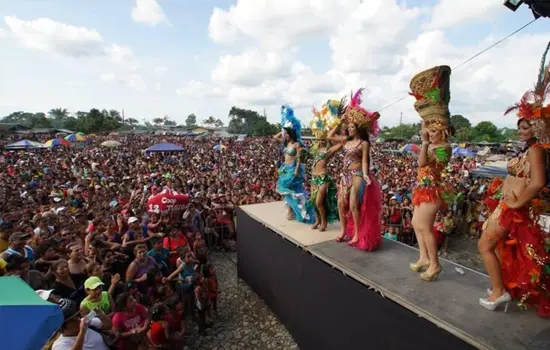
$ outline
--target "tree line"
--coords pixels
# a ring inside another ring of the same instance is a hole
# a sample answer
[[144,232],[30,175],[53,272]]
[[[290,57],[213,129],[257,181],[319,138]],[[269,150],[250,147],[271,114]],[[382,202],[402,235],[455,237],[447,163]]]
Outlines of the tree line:
[[[93,108],[89,111],[78,111],[72,114],[66,108],[55,108],[46,113],[41,112],[35,113],[20,111],[14,112],[0,119],[0,123],[6,123],[19,124],[33,129],[46,128],[64,129],[89,133],[106,133],[119,130],[130,129],[152,130],[162,127],[179,127],[187,129],[192,129],[199,126],[214,128],[221,128],[225,125],[221,119],[210,116],[199,123],[195,114],[189,114],[185,120],[185,124],[180,125],[168,116],[154,118],[149,121],[143,118],[142,123],[137,119],[130,117],[124,117],[123,113],[113,109],[109,110]],[[261,115],[257,112],[232,106],[229,112],[229,124],[226,131],[236,134],[246,134],[256,136],[265,136],[277,133],[280,129],[280,124],[269,123],[265,114]]]
[[[81,110],[70,114],[66,108],[53,108],[47,114],[42,112],[34,113],[18,111],[2,118],[0,122],[20,124],[32,128],[48,128],[65,129],[90,133],[112,132],[117,130],[132,129],[153,130],[160,127],[177,127],[192,129],[201,125],[205,127],[216,128],[224,127],[223,120],[210,116],[199,123],[195,114],[189,114],[185,120],[185,124],[179,125],[168,116],[154,118],[150,121],[143,119],[141,123],[138,119],[130,117],[125,118],[122,113],[117,110],[101,110],[94,108],[87,112]],[[454,140],[468,142],[505,142],[509,140],[517,140],[517,130],[508,128],[498,128],[492,122],[484,121],[473,126],[467,118],[461,115],[453,115],[450,120],[455,129]],[[229,121],[227,128],[227,132],[235,134],[245,134],[255,136],[264,136],[276,134],[282,128],[279,123],[270,123],[265,112],[261,114],[256,111],[232,106],[228,112]],[[415,135],[419,135],[421,123],[414,124],[403,124],[393,127],[382,127],[380,136],[385,139],[404,139],[409,140]],[[303,135],[310,135],[309,128],[303,128]]]
[[[453,115],[451,118],[451,123],[455,129],[453,140],[459,142],[505,142],[511,140],[518,140],[517,130],[509,128],[499,128],[490,121],[482,121],[473,126],[467,118],[461,115]],[[382,127],[380,136],[385,139],[404,139],[409,140],[415,135],[420,135],[421,123],[403,124],[393,127]]]

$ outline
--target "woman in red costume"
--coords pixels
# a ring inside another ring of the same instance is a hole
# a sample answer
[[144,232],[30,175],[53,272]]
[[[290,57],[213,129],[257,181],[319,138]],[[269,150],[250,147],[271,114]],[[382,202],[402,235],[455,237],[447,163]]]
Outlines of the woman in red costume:
[[[438,278],[442,270],[438,257],[438,248],[437,241],[434,235],[433,226],[437,212],[446,206],[450,193],[440,175],[448,164],[452,151],[447,139],[451,136],[451,130],[448,106],[450,99],[449,85],[451,68],[447,66],[438,66],[417,74],[411,81],[410,86],[412,94],[416,98],[415,109],[423,120],[422,135],[422,145],[418,159],[418,167],[416,188],[414,190],[412,200],[414,207],[412,223],[416,236],[420,253],[418,261],[409,265],[410,269],[415,272],[419,272],[422,280],[430,282]],[[426,271],[421,272],[425,267]]]
[[478,299],[481,306],[492,311],[504,304],[505,312],[508,304],[512,299],[518,301],[520,307],[537,307],[539,317],[550,317],[550,272],[549,266],[550,260],[547,250],[546,236],[539,224],[539,215],[549,213],[549,179],[550,123],[550,66],[544,67],[546,54],[550,47],[550,43],[543,58],[535,89],[527,92],[518,104],[508,109],[505,114],[515,110],[519,118],[518,125],[518,133],[521,140],[525,142],[525,148],[519,155],[508,162],[508,175],[505,180],[496,179],[489,185],[487,204],[493,212],[484,225],[482,236],[477,244],[491,282],[491,287],[488,291],[488,297]]
[[376,249],[381,243],[381,222],[382,206],[380,186],[371,170],[372,166],[371,162],[369,134],[376,135],[378,128],[377,121],[380,116],[378,112],[369,112],[360,106],[362,89],[355,93],[346,109],[342,120],[347,127],[347,136],[336,136],[338,127],[331,130],[328,137],[334,144],[341,144],[344,149],[344,169],[340,183],[338,199],[338,210],[342,231],[337,241],[349,240],[348,244],[362,250],[371,251]]

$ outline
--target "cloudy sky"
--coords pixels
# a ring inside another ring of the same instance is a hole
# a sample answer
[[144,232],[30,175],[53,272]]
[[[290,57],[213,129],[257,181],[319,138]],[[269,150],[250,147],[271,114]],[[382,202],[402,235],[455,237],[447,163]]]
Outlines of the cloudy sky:
[[[188,114],[195,113],[201,121],[211,115],[226,121],[228,110],[233,105],[267,112],[270,121],[277,121],[279,106],[284,103],[293,105],[304,122],[310,120],[310,106],[321,104],[329,98],[338,98],[359,87],[365,87],[365,107],[378,110],[407,95],[410,78],[417,72],[435,65],[446,64],[454,67],[534,18],[528,8],[520,8],[515,14],[504,7],[500,0],[101,0],[0,0],[0,116],[19,110],[38,112],[61,106],[72,112],[91,108],[124,109],[126,116],[142,120],[167,115],[182,124]],[[541,18],[518,34],[453,72],[451,83],[451,109],[453,114],[462,114],[474,122],[490,120],[501,126],[515,125],[512,117],[501,118],[503,110],[518,99],[535,80],[542,52],[550,38],[550,21]],[[403,122],[413,122],[419,119],[412,108],[413,98],[409,97],[382,111],[382,124],[395,126],[403,112]]]

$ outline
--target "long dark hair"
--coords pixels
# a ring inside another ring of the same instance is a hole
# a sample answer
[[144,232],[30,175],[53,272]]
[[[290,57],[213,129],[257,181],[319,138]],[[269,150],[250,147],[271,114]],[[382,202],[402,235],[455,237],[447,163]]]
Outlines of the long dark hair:
[[[283,128],[286,134],[288,134],[291,141],[293,142],[297,142],[297,135],[295,131],[293,129],[289,128]],[[284,144],[286,147],[287,143],[286,138],[284,141]]]

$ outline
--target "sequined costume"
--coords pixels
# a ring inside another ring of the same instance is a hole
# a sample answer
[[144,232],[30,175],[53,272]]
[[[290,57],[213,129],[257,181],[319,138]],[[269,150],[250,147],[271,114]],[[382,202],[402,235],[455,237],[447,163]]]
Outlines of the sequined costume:
[[340,190],[344,192],[344,197],[347,198],[345,205],[346,225],[345,234],[347,238],[352,239],[354,234],[355,228],[352,213],[349,206],[349,196],[351,188],[353,184],[353,179],[357,177],[361,179],[361,187],[358,192],[360,201],[359,208],[359,218],[358,241],[355,246],[362,250],[371,251],[377,249],[381,243],[382,239],[381,232],[382,204],[382,194],[380,186],[373,173],[369,173],[369,177],[371,184],[367,186],[367,184],[363,177],[363,173],[361,169],[352,170],[348,168],[353,164],[362,162],[362,142],[355,147],[344,148],[344,170],[341,176],[340,186]]
[[[504,285],[512,297],[523,308],[530,307],[537,308],[537,314],[542,317],[550,317],[550,257],[547,251],[550,247],[545,241],[548,237],[543,231],[538,223],[540,213],[548,213],[548,201],[544,192],[525,207],[516,209],[508,208],[503,199],[503,192],[515,178],[530,179],[530,168],[528,151],[510,160],[508,164],[508,176],[505,181],[496,177],[489,186],[485,200],[485,204],[493,211],[491,215],[484,225],[484,231],[488,226],[489,222],[496,221],[498,225],[507,231],[507,236],[497,243],[497,251],[500,258],[502,276]],[[487,232],[489,239],[491,239],[491,232]],[[531,147],[542,147],[538,144]]]
[[[336,183],[329,174],[320,174],[316,175],[312,173],[311,186],[311,202],[315,209],[318,194],[321,186],[326,185],[326,192],[324,198],[324,205],[326,212],[327,223],[330,223],[338,220],[337,191]],[[314,169],[317,162],[325,158],[327,154],[326,152],[317,152],[314,157],[313,167]]]
[[[284,199],[285,205],[291,208],[295,218],[297,221],[310,224],[314,222],[314,213],[312,205],[308,199],[308,195],[304,188],[305,174],[304,159],[298,159],[303,157],[308,153],[304,148],[298,156],[296,147],[288,145],[284,150],[284,154],[295,158],[291,164],[283,163],[278,170],[278,177],[276,185],[276,190]],[[296,136],[296,142],[303,146],[301,138],[301,123],[294,115],[294,109],[284,104],[281,108],[281,124],[283,128],[292,130]]]
[[413,192],[412,199],[413,206],[418,206],[422,203],[436,203],[441,199],[443,204],[443,209],[453,200],[452,192],[452,188],[442,180],[441,176],[449,161],[449,157],[445,147],[439,147],[430,147],[428,150],[428,164],[418,169],[417,176],[416,186]]

